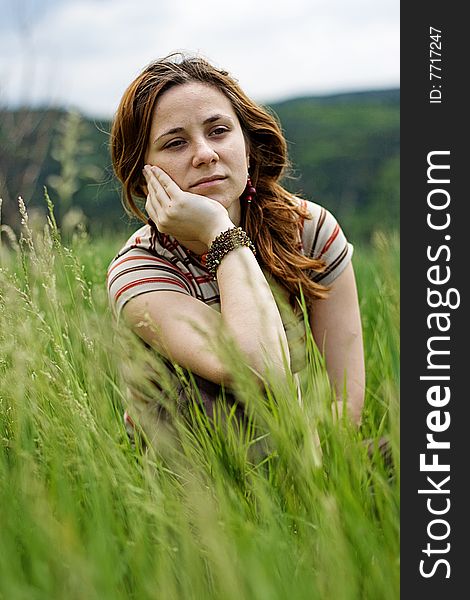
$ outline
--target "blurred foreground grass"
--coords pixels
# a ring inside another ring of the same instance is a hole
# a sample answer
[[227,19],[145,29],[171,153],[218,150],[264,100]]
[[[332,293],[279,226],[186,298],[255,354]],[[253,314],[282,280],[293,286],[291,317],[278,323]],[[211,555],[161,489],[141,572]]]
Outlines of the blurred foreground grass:
[[[274,401],[268,406],[253,400],[269,451],[253,456],[255,430],[210,424],[196,411],[191,422],[177,423],[182,443],[169,462],[128,442],[122,421],[122,383],[118,364],[130,345],[138,363],[142,350],[130,337],[116,337],[103,283],[107,266],[122,240],[91,241],[84,235],[77,235],[65,247],[52,221],[44,234],[31,239],[25,224],[20,251],[0,251],[0,599],[186,599],[395,599],[399,597],[399,460],[398,451],[399,321],[398,240],[377,235],[372,248],[356,249],[354,261],[361,301],[367,364],[367,394],[363,425],[358,433],[344,424],[332,425],[329,410],[321,410],[329,401],[320,359],[310,346],[310,366],[303,379],[306,401],[301,409],[290,390],[274,391]],[[385,434],[391,438],[395,469],[390,475],[377,453],[371,460],[359,440]],[[316,427],[321,435],[323,458],[319,467],[312,450],[312,429]],[[256,400],[257,390],[241,377],[242,395]]]

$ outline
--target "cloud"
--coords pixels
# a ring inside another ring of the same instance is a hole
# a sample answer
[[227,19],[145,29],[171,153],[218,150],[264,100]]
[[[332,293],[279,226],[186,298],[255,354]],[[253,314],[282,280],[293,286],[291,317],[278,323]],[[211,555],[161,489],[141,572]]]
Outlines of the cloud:
[[4,83],[0,93],[0,101],[73,105],[91,114],[109,116],[114,111],[125,88],[135,75],[152,60],[179,48],[199,52],[230,71],[252,97],[261,101],[269,101],[299,94],[328,92],[336,90],[397,86],[399,79],[399,6],[397,0],[357,0],[353,3],[347,0],[232,1],[210,0],[200,3],[183,0],[138,0],[44,0],[25,0],[4,21],[0,38],[0,77]]

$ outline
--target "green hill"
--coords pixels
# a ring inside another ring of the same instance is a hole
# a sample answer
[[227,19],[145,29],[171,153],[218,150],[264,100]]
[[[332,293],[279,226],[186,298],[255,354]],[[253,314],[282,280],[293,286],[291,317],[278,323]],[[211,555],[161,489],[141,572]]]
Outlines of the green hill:
[[[297,98],[268,106],[278,117],[289,144],[292,171],[283,181],[288,189],[324,205],[336,215],[350,239],[367,240],[375,229],[390,230],[399,227],[399,90],[385,90],[342,94],[330,96]],[[59,110],[0,110],[0,196],[3,200],[2,221],[14,226],[18,224],[16,197],[23,196],[29,209],[44,210],[43,186],[47,184],[60,220],[73,205],[86,214],[89,229],[93,232],[130,228],[134,226],[124,214],[120,201],[119,185],[113,177],[108,148],[109,122],[90,120],[80,115]]]
[[306,196],[330,209],[341,221],[345,230],[354,236],[368,237],[374,229],[398,229],[399,223],[399,91],[394,90],[382,92],[366,92],[317,98],[301,98],[272,106],[279,117],[289,144],[289,151],[296,179],[284,182],[291,191],[302,191]]

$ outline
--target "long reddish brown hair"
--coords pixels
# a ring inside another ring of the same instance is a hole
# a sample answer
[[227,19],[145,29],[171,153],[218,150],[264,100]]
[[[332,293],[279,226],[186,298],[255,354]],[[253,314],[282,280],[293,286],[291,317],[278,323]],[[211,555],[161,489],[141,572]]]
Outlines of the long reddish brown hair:
[[300,250],[299,226],[303,219],[309,219],[309,214],[293,196],[278,183],[289,165],[286,142],[276,117],[247,97],[238,84],[226,71],[218,69],[202,58],[175,53],[152,63],[133,81],[124,93],[113,122],[111,134],[111,152],[114,170],[123,186],[123,203],[127,211],[147,223],[147,218],[137,203],[140,198],[142,206],[146,197],[145,182],[142,172],[145,161],[155,104],[158,98],[171,87],[190,82],[206,83],[215,87],[229,99],[238,118],[242,129],[249,143],[251,179],[256,189],[256,196],[248,209],[242,201],[241,225],[256,245],[258,262],[288,291],[293,305],[302,288],[307,303],[316,298],[326,297],[326,288],[309,278],[309,270],[320,272],[324,269],[324,262],[303,255]]

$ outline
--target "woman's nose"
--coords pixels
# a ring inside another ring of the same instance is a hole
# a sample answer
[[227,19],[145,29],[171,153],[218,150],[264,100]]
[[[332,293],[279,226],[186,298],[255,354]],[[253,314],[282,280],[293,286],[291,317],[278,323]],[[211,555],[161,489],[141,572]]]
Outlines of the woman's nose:
[[196,167],[202,164],[209,164],[212,162],[216,162],[219,160],[219,156],[207,140],[201,140],[196,144],[193,157],[193,166]]

